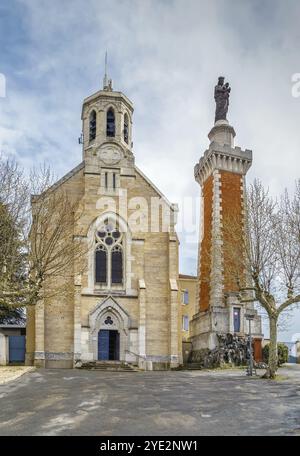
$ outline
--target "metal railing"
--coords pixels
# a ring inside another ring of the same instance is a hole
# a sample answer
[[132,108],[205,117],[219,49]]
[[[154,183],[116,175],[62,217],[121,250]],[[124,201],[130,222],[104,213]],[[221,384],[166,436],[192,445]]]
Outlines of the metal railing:
[[125,349],[125,352],[132,354],[137,357],[142,359],[146,361],[146,356],[140,355],[132,351]]

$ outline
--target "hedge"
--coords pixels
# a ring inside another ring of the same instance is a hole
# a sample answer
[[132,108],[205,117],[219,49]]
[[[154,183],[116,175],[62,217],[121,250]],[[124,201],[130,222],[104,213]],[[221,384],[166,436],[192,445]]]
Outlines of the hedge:
[[[288,351],[288,347],[283,343],[279,343],[277,344],[278,358],[278,366],[279,366],[287,362],[288,362],[288,358],[289,356]],[[269,351],[269,344],[268,344],[264,346],[262,351],[263,357],[263,361],[266,363],[268,363]]]

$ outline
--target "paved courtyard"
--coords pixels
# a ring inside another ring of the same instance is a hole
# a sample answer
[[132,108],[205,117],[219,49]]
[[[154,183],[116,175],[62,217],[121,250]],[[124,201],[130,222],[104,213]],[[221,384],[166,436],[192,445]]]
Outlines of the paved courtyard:
[[75,370],[37,370],[5,385],[0,385],[0,435],[177,435],[300,435],[300,366],[284,368],[280,372],[280,380],[274,381],[247,378],[241,370],[165,372],[123,373]]

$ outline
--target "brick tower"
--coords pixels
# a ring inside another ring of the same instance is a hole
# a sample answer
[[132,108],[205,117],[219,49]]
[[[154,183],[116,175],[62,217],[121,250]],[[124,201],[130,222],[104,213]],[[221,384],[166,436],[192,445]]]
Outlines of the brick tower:
[[[218,343],[217,335],[230,333],[244,336],[248,330],[248,325],[245,319],[246,306],[239,301],[236,287],[228,273],[228,260],[226,253],[226,237],[222,231],[222,219],[237,215],[243,226],[244,208],[245,176],[252,163],[252,150],[243,150],[239,147],[234,146],[235,131],[226,118],[230,89],[228,84],[224,84],[224,78],[219,78],[218,84],[215,88],[215,98],[217,106],[215,124],[208,135],[210,143],[194,170],[196,181],[200,184],[202,200],[200,237],[198,257],[198,311],[191,321],[191,339],[194,350],[205,348],[214,349]],[[261,333],[261,321],[259,316],[254,312],[252,303],[247,303],[247,309],[256,315],[252,325],[252,330],[257,341],[260,345]]]

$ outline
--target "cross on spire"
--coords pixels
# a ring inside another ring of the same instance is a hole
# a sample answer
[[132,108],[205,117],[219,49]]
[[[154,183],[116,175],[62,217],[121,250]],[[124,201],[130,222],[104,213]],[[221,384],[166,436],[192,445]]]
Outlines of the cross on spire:
[[105,53],[105,72],[103,80],[103,90],[110,91],[112,91],[112,79],[109,79],[107,73],[107,50]]

